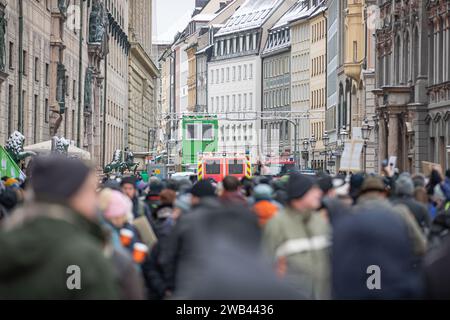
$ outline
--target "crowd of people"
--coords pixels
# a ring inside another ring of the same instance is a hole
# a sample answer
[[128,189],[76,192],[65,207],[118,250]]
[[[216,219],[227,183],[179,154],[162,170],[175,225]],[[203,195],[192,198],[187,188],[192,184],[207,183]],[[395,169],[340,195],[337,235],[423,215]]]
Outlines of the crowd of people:
[[[394,172],[390,167],[384,168],[382,175],[358,173],[332,176],[323,172],[311,176],[295,172],[279,177],[257,176],[240,180],[232,176],[225,177],[223,181],[161,180],[153,176],[145,183],[140,175],[99,179],[91,167],[79,160],[54,156],[34,158],[25,181],[3,176],[0,188],[0,299],[13,299],[248,299],[450,299],[450,236],[450,169],[444,173],[436,168],[428,176]],[[80,270],[79,287],[70,286],[72,266]]]

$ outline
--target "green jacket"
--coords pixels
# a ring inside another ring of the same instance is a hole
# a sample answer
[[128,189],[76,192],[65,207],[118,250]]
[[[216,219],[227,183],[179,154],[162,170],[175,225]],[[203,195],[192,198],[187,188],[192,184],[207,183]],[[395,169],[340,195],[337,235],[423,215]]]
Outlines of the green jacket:
[[[67,208],[59,205],[49,204],[33,204],[18,210],[11,216],[11,220],[6,222],[0,233],[0,299],[118,299],[118,284],[114,271],[112,263],[106,258],[102,248],[104,241],[104,234],[99,226]],[[67,283],[73,284],[73,271],[68,273],[69,266],[78,266],[80,271],[80,281],[81,289],[70,290]]]
[[286,266],[287,268],[285,278],[286,282],[311,299],[326,299],[330,298],[330,263],[329,258],[330,236],[330,229],[328,224],[317,212],[297,212],[291,209],[287,208],[282,212],[269,221],[264,230],[263,239],[266,248],[271,257],[273,257],[275,261],[282,257],[286,259]]

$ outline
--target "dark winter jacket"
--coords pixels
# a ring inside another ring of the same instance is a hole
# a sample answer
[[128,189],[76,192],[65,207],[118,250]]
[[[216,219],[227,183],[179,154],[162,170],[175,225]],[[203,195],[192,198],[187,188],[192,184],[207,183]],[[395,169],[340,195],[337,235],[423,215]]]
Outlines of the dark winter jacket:
[[398,197],[392,200],[393,204],[402,204],[406,206],[414,216],[418,224],[424,232],[428,232],[430,225],[430,218],[426,206],[421,203],[417,201],[411,196],[404,196]]
[[196,246],[195,241],[197,241],[196,233],[199,223],[203,215],[216,211],[224,206],[215,198],[202,198],[200,204],[194,207],[192,211],[181,216],[175,226],[173,231],[167,240],[167,248],[162,253],[160,257],[160,262],[165,275],[164,277],[168,282],[168,286],[169,290],[174,290],[177,281],[176,277],[177,271],[185,261],[194,259],[197,254],[195,250]]
[[168,242],[168,238],[174,227],[174,222],[170,217],[165,219],[159,219],[155,221],[155,233],[158,238],[158,242],[153,247],[150,253],[150,256],[142,266],[142,268],[146,283],[150,299],[160,300],[164,298],[167,290],[169,290],[169,285],[162,265],[160,261],[161,254],[167,250]]
[[362,214],[351,215],[338,222],[333,230],[332,267],[332,290],[334,299],[403,299],[420,298],[422,294],[421,280],[417,270],[413,267],[415,259],[410,242],[407,226],[401,218],[390,209],[378,210],[374,208],[369,208]]
[[426,290],[426,298],[431,299],[450,299],[450,272],[449,274],[450,266],[450,239],[448,236],[446,240],[442,245],[442,246],[431,252],[427,256],[425,260],[425,268]]
[[[117,278],[111,260],[107,259],[103,250],[105,235],[99,225],[74,212],[70,209],[60,205],[39,203],[30,205],[14,212],[10,220],[5,223],[5,229],[0,232],[0,295],[0,299],[119,299]],[[81,275],[80,282],[81,290],[69,290],[67,283],[72,283],[69,278],[73,273],[68,273],[68,268],[72,266],[80,267]]]

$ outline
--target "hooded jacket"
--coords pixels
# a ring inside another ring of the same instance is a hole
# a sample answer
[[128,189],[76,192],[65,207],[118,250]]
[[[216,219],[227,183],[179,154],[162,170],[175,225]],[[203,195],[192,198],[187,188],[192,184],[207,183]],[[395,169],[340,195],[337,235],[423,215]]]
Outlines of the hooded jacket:
[[316,212],[307,211],[303,212],[298,212],[288,207],[282,213],[277,215],[269,221],[264,230],[263,237],[263,242],[268,253],[274,260],[285,259],[286,263],[286,269],[285,279],[287,283],[291,283],[293,287],[304,294],[310,299],[328,299],[330,282],[329,271],[329,261],[330,229],[328,223]]
[[[105,257],[102,247],[105,242],[104,234],[98,225],[64,206],[53,204],[35,203],[16,211],[5,225],[5,230],[0,231],[0,288],[0,299],[119,299],[117,278],[110,260]],[[75,273],[70,271],[70,266],[79,267],[81,290],[68,290],[68,283],[72,283],[69,277]]]

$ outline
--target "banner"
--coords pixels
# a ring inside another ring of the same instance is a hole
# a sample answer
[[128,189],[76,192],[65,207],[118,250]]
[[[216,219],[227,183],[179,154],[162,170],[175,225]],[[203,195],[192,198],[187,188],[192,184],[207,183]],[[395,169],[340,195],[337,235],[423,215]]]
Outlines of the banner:
[[342,171],[353,172],[357,172],[361,171],[361,155],[364,142],[358,141],[352,141],[345,144],[344,150],[342,155],[340,169],[338,169]]
[[0,173],[1,177],[6,176],[14,178],[19,179],[25,180],[25,176],[24,174],[18,166],[11,158],[9,154],[7,152],[3,147],[4,146],[0,146]]

